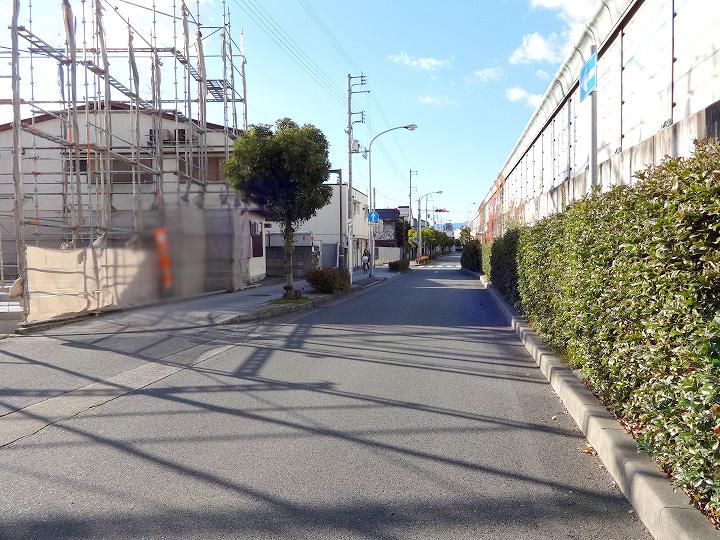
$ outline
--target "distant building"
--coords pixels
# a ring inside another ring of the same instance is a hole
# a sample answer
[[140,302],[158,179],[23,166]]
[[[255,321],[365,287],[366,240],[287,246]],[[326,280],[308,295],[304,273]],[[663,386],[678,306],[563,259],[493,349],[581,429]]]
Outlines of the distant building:
[[[336,267],[338,260],[338,247],[340,243],[340,230],[343,229],[343,257],[347,250],[347,233],[346,228],[347,216],[348,188],[347,184],[342,184],[342,200],[339,196],[340,190],[338,184],[327,184],[332,187],[333,191],[330,202],[324,207],[319,210],[313,218],[299,225],[296,229],[296,234],[305,237],[310,236],[317,252],[317,265],[323,268]],[[353,188],[353,262],[355,267],[359,266],[363,251],[368,247],[369,229],[367,217],[368,211],[368,198],[365,193]],[[281,231],[279,223],[275,222],[269,222],[266,229],[269,235],[279,235]],[[270,237],[265,244],[270,247]]]
[[405,221],[399,208],[376,209],[380,219],[383,223],[382,228],[375,236],[375,258],[376,264],[382,264],[393,261],[400,260],[403,255],[403,247],[402,228],[398,227],[398,222]]

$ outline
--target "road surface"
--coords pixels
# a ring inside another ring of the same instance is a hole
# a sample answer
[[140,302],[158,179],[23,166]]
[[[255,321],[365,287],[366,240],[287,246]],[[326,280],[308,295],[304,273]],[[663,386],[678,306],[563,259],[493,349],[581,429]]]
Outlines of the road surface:
[[[595,456],[579,452],[586,442],[479,282],[462,273],[455,255],[314,311],[249,325],[152,332],[96,332],[92,322],[35,336],[0,341],[0,374],[32,366],[36,376],[0,378],[0,415],[33,403],[62,404],[56,394],[147,364],[178,370],[158,381],[88,409],[0,449],[0,538],[361,538],[384,539],[644,539],[650,537]],[[95,385],[74,392],[93,396],[104,391]]]

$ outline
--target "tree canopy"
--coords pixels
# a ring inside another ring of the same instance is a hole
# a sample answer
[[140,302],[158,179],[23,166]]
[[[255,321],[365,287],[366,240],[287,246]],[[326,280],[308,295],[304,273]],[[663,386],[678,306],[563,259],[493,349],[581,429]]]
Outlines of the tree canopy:
[[225,173],[231,185],[247,200],[263,205],[267,210],[269,219],[293,227],[313,217],[317,211],[328,203],[332,195],[332,188],[324,183],[329,175],[328,142],[322,131],[310,124],[300,126],[288,117],[277,121],[274,127],[269,125],[257,125],[242,133],[235,141],[231,155],[225,164]]
[[234,144],[232,152],[224,167],[229,182],[244,199],[264,206],[270,220],[280,222],[285,246],[285,271],[286,277],[285,298],[294,298],[300,294],[294,289],[292,257],[295,227],[314,216],[318,210],[328,204],[332,195],[332,187],[323,183],[328,179],[330,166],[328,158],[328,141],[322,132],[313,125],[307,124],[300,126],[289,118],[284,118],[277,121],[274,127],[267,125],[257,125],[240,134]]
[[470,227],[466,226],[465,226],[460,229],[459,240],[461,245],[463,246],[469,242],[472,238],[471,231]]

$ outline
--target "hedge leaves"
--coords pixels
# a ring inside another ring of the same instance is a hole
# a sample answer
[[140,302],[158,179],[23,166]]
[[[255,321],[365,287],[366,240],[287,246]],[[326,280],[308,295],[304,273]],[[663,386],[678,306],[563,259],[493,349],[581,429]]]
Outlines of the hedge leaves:
[[573,204],[566,212],[549,217],[532,226],[509,232],[493,244],[491,258],[491,279],[500,291],[522,310],[534,328],[557,354],[572,365],[581,367],[588,382],[622,420],[635,429],[639,444],[674,476],[678,485],[692,492],[712,516],[720,514],[720,144],[717,140],[698,143],[691,158],[671,158],[636,175],[640,181],[634,187],[620,187]]

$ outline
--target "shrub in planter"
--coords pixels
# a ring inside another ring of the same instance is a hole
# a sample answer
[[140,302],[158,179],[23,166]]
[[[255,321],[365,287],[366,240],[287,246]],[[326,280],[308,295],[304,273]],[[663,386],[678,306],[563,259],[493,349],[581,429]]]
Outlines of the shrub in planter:
[[417,257],[416,262],[417,265],[424,265],[429,263],[430,261],[430,257],[424,255],[422,256]]
[[393,261],[388,263],[388,267],[389,271],[394,272],[406,272],[409,268],[409,259],[402,259],[398,261]]
[[326,294],[331,294],[340,291],[346,290],[350,288],[350,278],[347,269],[343,268],[328,268],[326,269],[312,269],[308,272],[307,281],[317,293]]
[[509,300],[517,302],[531,324],[555,352],[565,360],[582,369],[586,381],[635,434],[640,445],[694,497],[710,516],[720,521],[720,321],[720,141],[700,142],[691,158],[671,158],[636,175],[641,181],[633,187],[622,186],[571,205],[563,214],[551,216],[530,227],[511,232],[493,245],[491,279]]
[[474,272],[481,272],[481,243],[477,240],[468,240],[464,246],[461,256],[461,266]]

